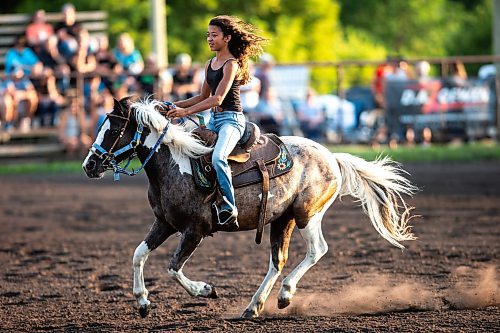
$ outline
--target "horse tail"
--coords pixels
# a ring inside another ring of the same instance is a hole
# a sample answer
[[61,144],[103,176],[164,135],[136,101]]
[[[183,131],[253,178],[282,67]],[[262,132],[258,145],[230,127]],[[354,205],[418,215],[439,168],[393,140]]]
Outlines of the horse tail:
[[410,214],[413,207],[409,207],[402,198],[402,194],[413,195],[418,189],[406,178],[402,174],[406,173],[399,164],[386,157],[370,162],[355,156],[344,153],[334,153],[333,155],[339,165],[342,177],[342,182],[339,196],[350,195],[359,200],[364,211],[369,217],[374,227],[381,236],[396,247],[405,248],[398,242],[416,239],[408,223],[413,216]]

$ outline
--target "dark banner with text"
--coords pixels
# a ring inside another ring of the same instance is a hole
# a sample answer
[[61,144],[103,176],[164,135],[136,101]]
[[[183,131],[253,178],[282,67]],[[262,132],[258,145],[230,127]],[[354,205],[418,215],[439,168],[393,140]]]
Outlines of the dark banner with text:
[[387,81],[385,87],[385,99],[388,125],[391,133],[402,135],[406,129],[410,127],[419,130],[426,127],[443,132],[461,132],[467,135],[480,136],[488,135],[488,131],[495,128],[496,124],[495,89],[494,80],[485,81],[467,80],[457,82],[445,79],[433,79],[424,81]]

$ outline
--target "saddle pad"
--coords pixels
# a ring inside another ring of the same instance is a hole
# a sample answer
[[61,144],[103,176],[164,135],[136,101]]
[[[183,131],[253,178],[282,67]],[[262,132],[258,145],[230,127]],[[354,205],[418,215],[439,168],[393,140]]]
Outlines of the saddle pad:
[[[229,162],[232,171],[234,188],[238,188],[262,182],[262,176],[257,164],[256,160],[262,159],[268,171],[270,180],[290,171],[293,166],[293,161],[289,152],[284,143],[275,134],[267,134],[262,136],[258,145],[251,151],[251,155],[249,160],[243,163]],[[215,187],[217,176],[211,164],[211,154],[207,154],[197,159],[190,159],[194,178],[197,186],[204,191],[211,192]]]

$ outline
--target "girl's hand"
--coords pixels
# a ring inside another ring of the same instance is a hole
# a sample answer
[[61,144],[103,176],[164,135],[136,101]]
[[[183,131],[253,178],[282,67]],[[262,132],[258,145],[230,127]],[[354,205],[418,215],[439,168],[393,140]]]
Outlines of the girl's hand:
[[174,119],[184,117],[190,114],[186,109],[178,107],[175,108],[167,112],[167,117]]

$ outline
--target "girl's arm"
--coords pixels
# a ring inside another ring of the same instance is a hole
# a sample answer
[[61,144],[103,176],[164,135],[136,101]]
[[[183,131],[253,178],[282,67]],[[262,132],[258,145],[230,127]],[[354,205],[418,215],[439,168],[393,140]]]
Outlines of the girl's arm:
[[[238,69],[238,65],[235,60],[231,60],[224,65],[223,72],[223,77],[216,90],[215,94],[212,96],[209,95],[197,103],[189,105],[179,103],[175,103],[178,108],[170,110],[167,114],[167,116],[174,118],[182,117],[221,105],[231,86],[236,76]],[[211,92],[205,78],[202,90],[202,97],[204,91]],[[199,96],[196,96],[183,102],[189,101],[194,99]]]

